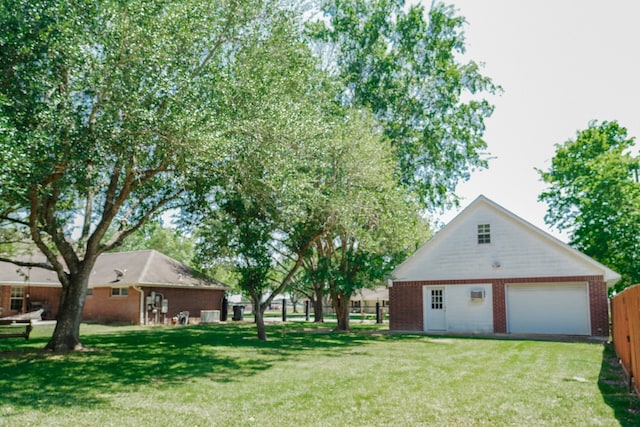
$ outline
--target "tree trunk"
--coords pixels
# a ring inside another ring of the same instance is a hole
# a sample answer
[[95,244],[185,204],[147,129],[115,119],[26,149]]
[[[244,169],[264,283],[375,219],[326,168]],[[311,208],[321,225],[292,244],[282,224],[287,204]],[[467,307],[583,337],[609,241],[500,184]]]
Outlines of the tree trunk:
[[266,307],[261,304],[257,304],[255,312],[255,321],[257,328],[258,335],[258,339],[262,341],[267,341],[266,330],[264,320],[264,312]]
[[314,323],[324,323],[324,310],[322,294],[322,290],[315,289],[315,293],[313,301],[314,317]]
[[346,295],[340,291],[333,295],[332,299],[334,308],[335,310],[338,324],[336,330],[343,331],[349,331],[349,306],[350,296]]
[[45,348],[57,352],[64,352],[74,350],[79,350],[83,348],[79,335],[79,331],[89,278],[89,274],[83,272],[69,276],[69,285],[63,289],[60,299],[56,325],[51,339],[48,343]]

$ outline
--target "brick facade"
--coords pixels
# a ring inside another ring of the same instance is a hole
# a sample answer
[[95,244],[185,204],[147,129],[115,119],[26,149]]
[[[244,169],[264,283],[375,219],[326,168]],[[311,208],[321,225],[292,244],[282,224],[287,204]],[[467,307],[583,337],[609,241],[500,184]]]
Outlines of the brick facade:
[[168,300],[168,309],[167,318],[171,318],[178,315],[181,311],[188,311],[191,317],[199,318],[201,310],[221,310],[222,304],[222,299],[226,291],[219,289],[196,289],[156,288],[150,287],[144,289],[146,297],[150,292],[154,291],[163,295],[164,298]]
[[[140,323],[140,293],[132,287],[128,287],[128,296],[111,296],[111,287],[97,287],[92,289],[92,294],[86,297],[83,313],[83,320],[102,322],[102,323],[121,322],[136,324]],[[189,311],[191,318],[199,319],[201,310],[220,310],[222,305],[222,299],[225,293],[225,289],[200,289],[157,287],[144,287],[145,298],[153,291],[163,295],[169,302],[168,306],[169,310],[165,318],[170,319],[182,311]],[[29,286],[25,288],[24,294],[30,294],[30,299],[35,308],[44,308],[43,319],[52,321],[57,315],[62,287]],[[23,302],[23,309],[19,311],[9,310],[10,302],[11,286],[0,286],[0,305],[3,309],[2,316],[10,316],[19,314],[27,310]],[[149,314],[149,320],[153,316]]]
[[589,291],[591,326],[592,335],[597,336],[609,336],[610,331],[609,324],[609,303],[607,286],[604,280],[601,276],[594,276],[589,279]]
[[86,297],[83,313],[83,320],[87,320],[96,321],[101,323],[122,322],[135,324],[139,323],[140,293],[129,287],[127,296],[111,296],[111,288],[103,287],[93,288],[93,294]]
[[562,277],[543,277],[483,279],[448,280],[426,281],[411,281],[393,282],[389,295],[390,319],[390,330],[422,331],[424,326],[423,311],[424,306],[422,288],[427,285],[447,285],[491,283],[493,294],[493,315],[494,333],[506,333],[507,329],[506,301],[505,288],[507,283],[545,283],[588,282],[591,326],[591,336],[609,336],[608,302],[607,289],[603,276],[564,276]]
[[0,286],[0,307],[2,308],[1,317],[17,315],[27,311],[26,295],[29,295],[33,309],[43,309],[42,318],[46,320],[53,319],[57,313],[61,292],[61,287],[43,286],[23,286],[25,296],[21,310],[10,310],[10,299],[12,286],[7,285],[5,286]]
[[30,295],[31,304],[35,307],[39,307],[43,309],[42,318],[45,320],[51,320],[55,318],[55,314],[57,314],[59,305],[60,297],[62,289],[54,287],[31,287],[26,290]]
[[395,330],[422,330],[424,325],[423,316],[423,294],[422,290],[423,282],[394,282],[393,286],[389,290],[389,303],[390,329]]

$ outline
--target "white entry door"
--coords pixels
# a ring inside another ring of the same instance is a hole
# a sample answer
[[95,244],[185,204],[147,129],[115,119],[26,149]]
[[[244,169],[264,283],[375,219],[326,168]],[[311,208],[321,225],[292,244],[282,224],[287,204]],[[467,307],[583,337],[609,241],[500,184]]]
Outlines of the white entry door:
[[444,286],[424,286],[424,296],[423,301],[425,302],[424,315],[425,322],[424,329],[426,331],[441,331],[446,330],[446,317],[445,290]]

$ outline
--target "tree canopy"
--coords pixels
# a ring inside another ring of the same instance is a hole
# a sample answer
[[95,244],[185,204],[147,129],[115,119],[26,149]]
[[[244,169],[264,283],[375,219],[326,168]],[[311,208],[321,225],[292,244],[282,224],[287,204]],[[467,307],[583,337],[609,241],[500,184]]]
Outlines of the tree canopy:
[[194,253],[195,238],[185,234],[180,230],[170,226],[163,226],[159,221],[151,221],[146,223],[124,241],[115,251],[120,252],[153,249],[166,255],[186,265],[192,265]]
[[[306,281],[312,285],[314,289],[328,291],[338,319],[338,329],[346,331],[349,327],[349,304],[351,296],[359,289],[377,287],[387,278],[394,267],[426,240],[428,227],[420,218],[418,205],[410,198],[406,188],[398,185],[398,173],[390,143],[381,133],[370,133],[371,127],[368,116],[353,114],[335,130],[334,136],[327,148],[329,163],[327,169],[318,174],[319,178],[318,188],[322,191],[325,201],[319,208],[326,217],[324,223],[329,224],[305,254]],[[320,293],[316,292],[316,301],[321,301]]]
[[546,222],[570,233],[570,244],[602,263],[619,272],[623,277],[616,289],[640,282],[640,234],[637,229],[640,222],[640,185],[638,178],[640,159],[633,154],[634,138],[628,137],[627,130],[616,122],[601,122],[591,121],[586,129],[578,131],[576,138],[557,145],[549,171],[540,171],[542,180],[550,186],[539,197],[548,204]]
[[338,76],[342,84],[339,101],[347,105],[371,110],[394,148],[402,184],[409,187],[427,209],[436,210],[456,201],[455,188],[459,181],[469,179],[471,169],[487,167],[486,144],[482,137],[485,128],[484,120],[492,114],[493,107],[482,95],[500,90],[489,78],[481,74],[479,65],[473,61],[461,62],[461,54],[465,52],[464,18],[456,15],[454,7],[435,1],[427,12],[421,3],[406,5],[404,0],[328,0],[323,3],[323,17],[308,28],[318,52],[324,52],[330,71]]
[[80,346],[79,327],[89,274],[98,255],[117,246],[144,223],[169,208],[183,204],[185,195],[201,194],[202,174],[226,154],[229,140],[218,137],[225,124],[218,100],[234,79],[225,72],[238,48],[263,35],[254,29],[260,24],[266,30],[268,12],[280,10],[269,3],[237,0],[225,2],[179,1],[15,1],[0,4],[0,22],[4,30],[0,36],[0,123],[3,129],[0,174],[5,180],[0,191],[0,220],[3,226],[23,230],[49,262],[38,266],[55,270],[63,288],[58,322],[49,347],[58,351]]
[[[472,168],[485,166],[484,120],[493,109],[480,95],[498,90],[474,62],[461,63],[458,55],[464,51],[463,20],[449,7],[436,2],[427,13],[421,5],[405,6],[403,1],[330,0],[322,3],[323,19],[305,27],[306,16],[292,2],[275,0],[146,0],[116,1],[8,0],[0,4],[0,151],[0,238],[11,243],[11,252],[3,246],[0,259],[26,265],[15,257],[15,242],[31,241],[48,261],[29,265],[55,270],[63,287],[58,322],[48,347],[57,351],[81,347],[79,328],[89,275],[99,254],[117,248],[168,209],[183,208],[183,223],[199,227],[199,255],[235,266],[241,285],[259,305],[285,288],[317,243],[334,250],[324,262],[327,283],[342,283],[343,296],[385,275],[418,234],[413,231],[420,208],[435,209],[455,201],[454,187]],[[323,47],[333,51],[329,69],[318,66],[317,54]]]
[[235,82],[226,88],[218,102],[224,105],[225,132],[219,135],[235,148],[209,172],[206,180],[211,191],[204,207],[195,205],[192,209],[193,216],[203,218],[199,221],[198,262],[205,266],[221,261],[234,266],[240,288],[252,299],[260,339],[266,339],[262,314],[273,298],[287,286],[300,263],[300,255],[320,230],[310,230],[311,217],[308,207],[314,203],[313,173],[324,141],[326,96],[323,91],[323,79],[307,46],[302,39],[299,26],[289,16],[270,22],[268,35],[262,28],[263,35],[236,50],[234,63],[230,64],[228,73]]

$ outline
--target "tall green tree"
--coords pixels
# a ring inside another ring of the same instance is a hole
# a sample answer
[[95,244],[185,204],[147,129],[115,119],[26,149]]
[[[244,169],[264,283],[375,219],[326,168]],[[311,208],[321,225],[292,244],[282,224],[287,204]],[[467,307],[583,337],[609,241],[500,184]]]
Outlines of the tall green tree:
[[622,279],[615,289],[619,289],[640,282],[640,184],[638,178],[640,170],[640,158],[633,154],[634,138],[628,137],[626,129],[614,121],[598,123],[592,120],[586,129],[578,131],[576,137],[556,146],[556,151],[548,171],[539,171],[543,180],[549,187],[538,198],[549,205],[545,219],[547,223],[569,233],[571,245],[621,274]]
[[318,210],[326,216],[325,223],[329,225],[305,255],[305,265],[307,282],[311,283],[316,293],[315,301],[322,301],[321,291],[327,290],[337,317],[339,330],[349,330],[349,309],[351,296],[360,289],[373,287],[384,282],[393,268],[419,245],[426,238],[428,229],[420,218],[418,205],[412,201],[405,188],[398,185],[397,170],[390,144],[381,134],[371,131],[374,127],[364,114],[352,112],[345,117],[345,123],[334,132],[334,138],[327,148],[328,166],[318,185],[325,197],[326,203]]
[[[0,226],[23,230],[49,261],[35,266],[54,270],[63,288],[56,328],[47,347],[59,351],[82,347],[79,328],[89,277],[98,255],[116,247],[149,220],[166,209],[178,206],[186,194],[196,195],[201,186],[200,174],[216,166],[215,159],[224,158],[229,140],[218,138],[225,121],[219,119],[218,93],[234,81],[224,74],[225,67],[234,60],[234,52],[257,32],[250,31],[266,12],[278,9],[268,1],[151,1],[7,0],[0,3],[0,125],[2,129],[0,173],[4,183],[0,189]],[[2,258],[23,265],[19,260]]]
[[486,144],[482,137],[485,128],[484,120],[492,114],[493,106],[481,96],[499,91],[489,78],[481,74],[479,65],[472,61],[464,62],[460,59],[465,47],[463,28],[464,18],[456,15],[453,7],[435,1],[427,11],[420,2],[407,6],[403,0],[328,0],[323,3],[323,17],[309,27],[309,34],[317,50],[325,55],[328,68],[340,78],[343,88],[339,98],[341,103],[358,108],[364,107],[372,111],[395,150],[395,157],[401,172],[399,178],[401,183],[411,189],[426,208],[435,209],[456,201],[454,191],[458,181],[468,179],[472,169],[487,167]]
[[[281,20],[265,21],[270,33],[244,45],[237,53],[228,73],[236,81],[223,94],[221,101],[227,104],[225,118],[228,124],[223,137],[231,141],[236,150],[220,162],[207,178],[213,183],[207,211],[199,231],[198,260],[201,266],[222,261],[233,265],[238,278],[238,286],[252,299],[259,340],[267,340],[263,313],[275,296],[289,284],[301,263],[301,255],[320,232],[308,226],[314,219],[308,214],[315,192],[312,173],[317,151],[321,151],[321,137],[326,127],[324,121],[322,80],[310,51],[302,39],[299,27],[292,17],[283,16]],[[266,34],[266,28],[256,27],[255,32]]]
[[320,257],[317,251],[321,242],[316,242],[312,248],[306,253],[303,259],[303,265],[300,274],[297,275],[291,287],[291,291],[303,296],[309,300],[313,310],[314,322],[319,323],[324,323],[324,312],[325,302],[328,291],[328,286],[324,266],[320,264]]

